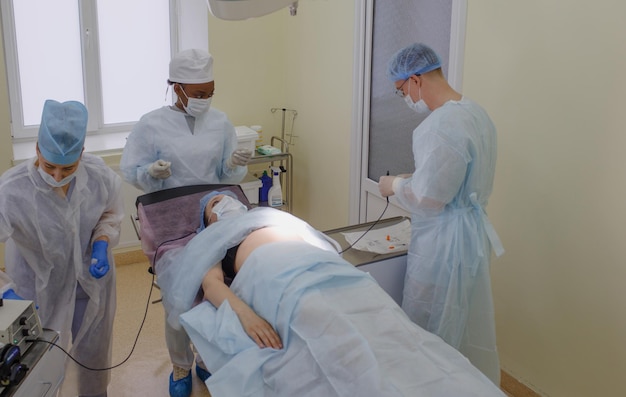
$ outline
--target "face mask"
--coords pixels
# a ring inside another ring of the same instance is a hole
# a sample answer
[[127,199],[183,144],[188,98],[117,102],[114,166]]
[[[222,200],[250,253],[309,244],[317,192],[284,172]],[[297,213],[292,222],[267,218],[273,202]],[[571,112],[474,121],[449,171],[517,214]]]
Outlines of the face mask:
[[194,117],[198,117],[202,115],[208,111],[210,107],[211,101],[212,98],[201,99],[197,98],[189,98],[183,89],[182,91],[187,99],[187,106],[183,105],[184,110],[190,115]]
[[233,217],[247,212],[247,207],[243,204],[237,200],[229,196],[225,196],[213,207],[212,211],[217,217],[218,220],[220,220]]
[[410,83],[408,89],[408,93],[404,98],[406,103],[408,107],[414,111],[419,114],[425,114],[430,113],[430,110],[427,105],[423,100],[421,96],[421,87],[419,88],[419,92],[420,100],[417,102],[413,102],[413,101],[410,95],[410,85],[411,87]]
[[52,187],[60,188],[66,185],[72,181],[75,178],[76,174],[75,172],[64,178],[60,181],[57,182],[52,176],[39,167],[38,166],[38,171],[41,176],[46,183]]

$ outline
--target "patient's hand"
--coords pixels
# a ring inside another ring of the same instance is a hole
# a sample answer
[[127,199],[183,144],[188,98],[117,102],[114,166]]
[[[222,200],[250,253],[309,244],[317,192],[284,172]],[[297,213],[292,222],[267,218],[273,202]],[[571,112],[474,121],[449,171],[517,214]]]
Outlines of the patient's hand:
[[245,331],[255,342],[260,348],[271,347],[277,349],[282,349],[282,343],[280,337],[269,323],[258,315],[244,302],[231,291],[229,287],[224,284],[224,278],[220,263],[211,268],[203,277],[202,286],[204,293],[204,297],[218,309],[224,300],[228,300],[231,307],[238,317]]
[[276,349],[282,349],[282,343],[280,337],[269,323],[258,315],[252,310],[252,309],[248,308],[237,314],[245,331],[255,342],[260,348],[270,347]]

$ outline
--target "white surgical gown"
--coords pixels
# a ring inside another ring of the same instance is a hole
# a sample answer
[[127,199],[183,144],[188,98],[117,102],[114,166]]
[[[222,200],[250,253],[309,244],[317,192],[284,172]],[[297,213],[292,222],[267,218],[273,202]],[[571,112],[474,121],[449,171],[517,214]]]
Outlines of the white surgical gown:
[[[102,236],[108,236],[110,249],[118,243],[124,208],[121,193],[121,178],[98,157],[84,153],[77,169],[73,189],[68,199],[57,194],[39,175],[34,159],[26,161],[5,172],[0,178],[0,241],[7,241],[5,256],[6,270],[17,286],[16,292],[26,299],[35,300],[43,327],[60,331],[60,345],[66,348],[70,347],[72,321],[74,312],[77,281],[90,298],[81,326],[72,343],[70,354],[83,364],[95,368],[109,367],[111,363],[112,331],[116,303],[115,286],[115,266],[113,256],[109,253],[110,270],[103,278],[95,279],[89,272],[93,239]],[[73,395],[93,395],[105,392],[110,378],[110,372],[79,370],[80,390],[74,391]],[[66,383],[63,388],[75,386]]]
[[410,178],[403,179],[393,192],[402,205],[412,213],[412,229],[402,307],[412,320],[425,329],[438,335],[465,355],[495,383],[499,385],[499,362],[496,348],[495,325],[489,269],[491,249],[500,255],[503,249],[484,211],[492,189],[496,160],[496,129],[485,111],[476,103],[464,97],[459,101],[449,101],[429,115],[413,132],[413,152],[415,163],[415,171]]
[[[237,137],[234,127],[223,112],[213,108],[200,117],[195,118],[183,112],[166,106],[147,113],[136,124],[128,137],[122,156],[120,166],[124,179],[139,189],[147,193],[164,189],[199,184],[239,183],[247,173],[247,167],[243,166],[228,167],[226,163],[237,146]],[[160,159],[171,162],[171,176],[165,179],[155,179],[148,174],[148,166]]]

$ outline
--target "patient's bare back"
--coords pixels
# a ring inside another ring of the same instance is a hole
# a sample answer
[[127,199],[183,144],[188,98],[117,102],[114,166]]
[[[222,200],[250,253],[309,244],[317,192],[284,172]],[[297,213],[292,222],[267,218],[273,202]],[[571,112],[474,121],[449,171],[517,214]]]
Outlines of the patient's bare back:
[[288,228],[284,227],[265,227],[252,232],[243,240],[238,249],[235,259],[235,272],[238,272],[242,265],[253,250],[264,244],[282,241],[302,241],[303,239],[297,234]]

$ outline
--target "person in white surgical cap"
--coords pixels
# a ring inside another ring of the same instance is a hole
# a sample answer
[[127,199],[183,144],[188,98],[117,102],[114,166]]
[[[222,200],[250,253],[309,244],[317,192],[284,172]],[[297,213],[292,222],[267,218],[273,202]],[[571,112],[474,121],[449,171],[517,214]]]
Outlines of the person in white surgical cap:
[[172,86],[177,96],[175,105],[162,107],[146,114],[136,123],[128,138],[122,154],[120,167],[125,180],[146,193],[175,187],[199,184],[228,183],[239,183],[247,173],[247,164],[252,154],[251,150],[237,149],[237,137],[234,127],[224,113],[210,106],[214,94],[215,84],[213,76],[213,58],[208,52],[198,49],[189,49],[180,52],[170,61],[168,84]]
[[427,116],[411,134],[415,169],[412,174],[379,177],[379,190],[383,197],[395,195],[401,206],[412,213],[412,234],[409,249],[402,307],[411,319],[423,328],[436,334],[462,353],[498,386],[500,377],[499,361],[496,346],[494,313],[490,281],[490,259],[492,248],[497,255],[503,254],[503,248],[484,210],[492,190],[496,160],[496,130],[486,111],[472,100],[455,91],[448,83],[443,74],[439,57],[429,46],[419,43],[404,47],[393,56],[388,66],[388,76],[395,86],[396,93],[405,100],[410,108]]
[[[124,208],[121,193],[122,179],[97,156],[83,152],[88,116],[84,105],[76,101],[60,102],[48,99],[44,104],[36,149],[36,157],[21,163],[5,172],[0,178],[0,241],[5,242],[5,271],[16,287],[11,297],[32,300],[36,303],[43,328],[60,331],[60,344],[79,362],[87,367],[100,369],[111,367],[111,357],[113,321],[116,307],[115,284],[115,266],[111,249],[119,240]],[[106,396],[110,375],[110,371],[90,371],[78,366],[69,359],[63,388],[63,395]]]
[[[123,150],[120,167],[125,180],[146,193],[169,188],[201,184],[237,184],[247,175],[247,164],[252,154],[251,150],[237,149],[237,137],[234,127],[224,113],[210,106],[215,87],[213,73],[213,58],[208,52],[198,49],[189,49],[180,52],[170,61],[168,84],[172,86],[177,98],[175,105],[162,107],[145,114],[134,127]],[[174,330],[166,322],[165,329],[166,342],[173,366],[169,384],[170,397],[188,397],[191,393],[192,382],[191,373],[194,357],[189,338],[183,330]],[[196,373],[204,382],[210,375],[198,355],[196,361]]]

